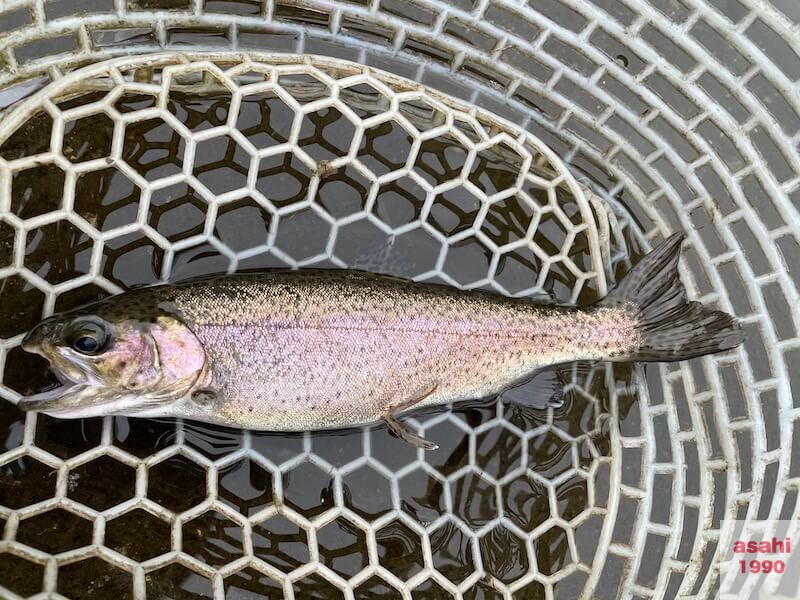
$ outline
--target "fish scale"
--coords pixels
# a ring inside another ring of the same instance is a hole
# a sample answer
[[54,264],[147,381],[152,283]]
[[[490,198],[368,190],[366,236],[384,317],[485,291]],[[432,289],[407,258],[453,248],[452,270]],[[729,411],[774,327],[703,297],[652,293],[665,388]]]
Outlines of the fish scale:
[[[213,297],[205,293],[205,283],[184,287],[171,298],[188,327],[197,335],[209,355],[220,400],[215,406],[202,406],[193,416],[231,425],[283,430],[334,427],[376,421],[393,406],[410,398],[421,388],[436,386],[436,391],[418,405],[429,406],[490,395],[542,366],[567,360],[596,358],[626,351],[636,339],[629,319],[623,309],[606,307],[584,312],[570,307],[539,307],[528,301],[465,293],[440,287],[396,282],[378,276],[336,271],[323,275],[306,272],[236,277],[217,282],[226,289]],[[630,339],[613,339],[627,319]]]

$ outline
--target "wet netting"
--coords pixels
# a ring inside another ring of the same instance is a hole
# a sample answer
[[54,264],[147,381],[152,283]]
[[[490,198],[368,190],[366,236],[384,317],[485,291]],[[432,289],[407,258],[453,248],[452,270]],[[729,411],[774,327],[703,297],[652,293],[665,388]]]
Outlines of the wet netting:
[[[287,2],[267,0],[65,0],[0,3],[0,373],[0,493],[0,598],[81,598],[496,599],[712,597],[719,580],[716,559],[722,520],[796,519],[798,462],[791,458],[799,390],[800,170],[800,10],[781,0],[620,0]],[[680,273],[692,296],[737,315],[749,334],[744,346],[725,354],[669,365],[571,365],[565,368],[566,401],[537,411],[500,396],[415,415],[410,423],[440,447],[431,453],[409,447],[380,427],[303,434],[247,432],[182,421],[115,418],[64,421],[15,409],[18,397],[55,383],[44,361],[20,350],[22,335],[42,317],[140,285],[239,270],[281,267],[356,268],[469,289],[588,305],[603,295],[651,245],[676,230],[688,234]]]

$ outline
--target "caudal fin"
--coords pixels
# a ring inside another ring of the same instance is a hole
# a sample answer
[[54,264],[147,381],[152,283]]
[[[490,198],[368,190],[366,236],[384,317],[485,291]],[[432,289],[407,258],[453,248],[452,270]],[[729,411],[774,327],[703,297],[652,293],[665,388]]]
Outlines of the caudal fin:
[[688,300],[677,270],[683,234],[673,234],[645,256],[599,304],[605,306],[625,305],[631,307],[637,314],[641,343],[639,349],[626,357],[631,360],[644,361],[679,361],[731,349],[743,342],[744,335],[734,317],[724,312],[713,310],[697,302]]

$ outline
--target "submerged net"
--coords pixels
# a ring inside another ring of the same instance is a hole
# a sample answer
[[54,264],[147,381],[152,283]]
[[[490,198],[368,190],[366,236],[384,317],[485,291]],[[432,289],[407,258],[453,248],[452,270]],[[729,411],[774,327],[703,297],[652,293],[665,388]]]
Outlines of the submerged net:
[[[716,584],[715,556],[721,519],[793,518],[797,513],[791,389],[800,351],[796,336],[798,225],[798,71],[792,6],[757,2],[541,2],[535,8],[511,2],[384,2],[378,3],[178,2],[19,3],[4,9],[3,99],[10,107],[0,134],[0,328],[3,395],[11,399],[48,380],[45,367],[17,348],[22,333],[41,316],[142,283],[241,269],[307,265],[360,268],[460,286],[586,303],[601,295],[651,241],[678,229],[690,234],[682,274],[694,297],[736,313],[749,331],[746,346],[729,354],[631,373],[623,368],[576,369],[566,405],[533,413],[496,399],[417,419],[441,449],[434,454],[408,449],[380,428],[351,432],[282,436],[122,418],[67,423],[1,406],[5,451],[0,457],[0,591],[12,598],[52,591],[73,599],[93,590],[102,597],[243,596],[249,591],[270,597],[536,598],[541,597],[708,597]],[[351,59],[375,69],[329,58],[229,53],[250,48]],[[183,52],[102,61],[119,54],[143,54],[182,47]]]

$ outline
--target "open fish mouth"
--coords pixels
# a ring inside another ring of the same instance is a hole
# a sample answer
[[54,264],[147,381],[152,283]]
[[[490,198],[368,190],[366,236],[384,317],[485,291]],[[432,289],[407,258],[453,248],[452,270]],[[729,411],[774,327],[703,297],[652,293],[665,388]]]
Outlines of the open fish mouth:
[[174,400],[159,396],[150,396],[112,389],[100,384],[82,382],[78,383],[68,381],[59,386],[20,399],[17,404],[18,408],[24,411],[36,411],[60,418],[79,418],[100,417],[110,415],[141,416],[150,416],[154,409],[159,409]]
[[109,394],[107,390],[101,386],[66,380],[56,387],[20,399],[17,404],[18,408],[24,411],[37,411],[61,417],[72,417],[93,416],[99,413],[115,399],[115,395]]
[[153,403],[161,405],[169,400],[160,396],[150,396],[110,387],[90,375],[81,374],[76,381],[67,376],[63,371],[53,370],[61,384],[32,395],[18,399],[17,406],[20,410],[41,412],[60,418],[84,418],[104,416],[114,414],[136,415],[141,412],[153,410]]
[[20,410],[44,412],[51,415],[64,418],[74,418],[94,416],[105,414],[108,407],[118,399],[119,395],[94,377],[79,365],[74,365],[67,361],[37,351],[51,362],[51,369],[60,384],[32,395],[23,397],[18,401],[17,406]]
[[68,360],[58,354],[52,344],[41,340],[41,327],[28,334],[21,345],[25,351],[38,354],[48,360],[51,371],[59,381],[59,385],[20,399],[17,404],[18,408],[24,411],[38,411],[60,417],[69,418],[96,415],[111,403],[117,395],[113,393],[92,374],[89,365]]

